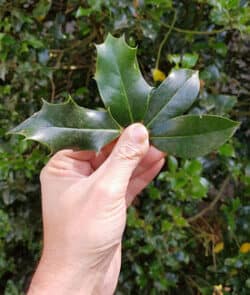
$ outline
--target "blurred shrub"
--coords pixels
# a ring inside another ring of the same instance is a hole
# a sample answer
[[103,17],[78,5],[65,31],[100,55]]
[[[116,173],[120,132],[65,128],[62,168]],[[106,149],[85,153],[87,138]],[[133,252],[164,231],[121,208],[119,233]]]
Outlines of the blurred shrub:
[[81,1],[77,0],[67,1],[34,0],[10,1],[0,0],[0,293],[7,295],[21,294],[28,284],[41,250],[41,222],[39,182],[39,171],[48,159],[48,152],[42,147],[15,137],[6,136],[6,131],[40,108],[42,97],[52,102],[62,102],[69,92],[78,103],[90,107],[102,107],[93,78],[95,69],[95,43],[101,43],[108,32],[118,35],[124,33],[128,42],[133,46],[138,45],[139,64],[148,81],[153,83],[152,73],[159,72],[163,78],[174,67],[194,68],[200,71],[201,89],[199,99],[190,112],[196,113],[227,114],[241,122],[241,127],[235,138],[210,155],[197,159],[182,161],[170,156],[164,169],[128,212],[128,226],[124,237],[122,270],[117,294],[250,294],[250,288],[250,219],[250,212],[249,107],[250,25],[249,21],[250,9],[247,0],[209,0],[175,1],[169,0],[101,1],[95,0]]

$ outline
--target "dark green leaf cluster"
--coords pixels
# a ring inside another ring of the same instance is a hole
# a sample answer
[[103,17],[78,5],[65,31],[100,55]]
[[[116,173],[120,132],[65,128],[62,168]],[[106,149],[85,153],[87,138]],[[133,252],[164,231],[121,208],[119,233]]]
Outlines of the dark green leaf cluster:
[[12,130],[11,133],[24,135],[27,139],[31,139],[46,144],[53,152],[63,148],[75,148],[100,150],[103,146],[118,136],[120,126],[125,127],[135,122],[143,122],[150,131],[150,138],[153,145],[166,152],[175,154],[180,157],[195,157],[207,154],[225,142],[235,131],[239,124],[222,117],[207,115],[183,115],[193,104],[198,94],[200,82],[196,71],[185,69],[175,70],[156,88],[150,87],[141,75],[136,57],[136,48],[129,47],[123,37],[115,38],[109,34],[104,43],[97,46],[97,61],[95,77],[101,96],[107,110],[106,112],[94,111],[79,107],[70,99],[65,103],[59,105],[51,104],[44,101],[42,110],[31,117]]

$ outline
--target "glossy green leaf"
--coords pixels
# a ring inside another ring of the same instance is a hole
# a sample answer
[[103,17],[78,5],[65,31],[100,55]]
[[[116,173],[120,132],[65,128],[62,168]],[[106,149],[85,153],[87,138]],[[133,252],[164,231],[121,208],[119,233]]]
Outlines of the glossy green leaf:
[[170,155],[168,158],[168,168],[171,173],[177,172],[176,171],[178,167],[178,162],[176,158],[174,156]]
[[187,158],[200,156],[208,153],[216,149],[225,142],[228,138],[232,136],[239,124],[237,122],[217,116],[207,115],[201,116],[203,117],[192,115],[187,115],[185,116],[180,116],[169,120],[160,128],[154,128],[151,132],[151,140],[154,145],[161,150],[166,151],[177,156]]
[[121,128],[135,122],[144,122],[149,131],[151,143],[161,150],[180,157],[188,158],[203,155],[217,148],[232,136],[239,123],[217,116],[202,116],[192,115],[180,116],[189,110],[195,100],[199,90],[199,81],[198,72],[188,69],[173,70],[159,87],[153,89],[145,81],[140,72],[136,58],[136,48],[129,47],[125,41],[124,37],[118,38],[108,35],[104,43],[97,46],[97,59],[96,78],[99,90],[107,111],[96,111],[83,108],[79,106],[71,99],[64,103],[58,104],[51,104],[45,101],[41,110],[15,128],[10,132],[24,135],[27,139],[31,139],[47,145],[53,152],[65,148],[75,148],[99,150],[115,138],[119,136]]
[[175,64],[176,69],[177,68],[181,67],[186,68],[193,68],[196,64],[198,60],[199,56],[197,53],[186,53],[184,54],[170,54],[167,56],[167,60],[171,63]]
[[147,113],[144,121],[146,125],[149,129],[157,129],[166,124],[167,121],[171,118],[181,115],[191,107],[197,96],[199,91],[199,85],[200,85],[197,71],[189,70],[187,69],[173,70],[170,75],[165,79],[159,87],[153,90],[151,94]]
[[90,8],[84,8],[80,6],[79,6],[76,12],[76,18],[78,18],[84,16],[88,16],[94,11]]
[[38,1],[34,8],[32,12],[32,14],[38,21],[42,21],[46,16],[51,8],[52,2],[51,0],[41,0],[39,1]]
[[99,150],[106,144],[111,141],[119,135],[119,129],[112,119],[106,111],[98,111],[86,109],[79,106],[70,98],[65,103],[53,104],[44,101],[41,110],[10,131],[9,133],[24,135],[26,139],[34,140],[46,145],[50,148],[52,152],[65,148],[78,148],[88,150]]
[[219,150],[218,151],[220,155],[227,157],[231,157],[234,158],[235,156],[235,151],[234,147],[231,143],[227,143],[223,145],[219,148]]
[[187,68],[193,68],[196,64],[198,60],[199,57],[197,53],[187,53],[183,55],[182,60],[182,67]]
[[106,107],[109,108],[112,115],[119,124],[123,126],[126,126],[134,122],[142,121],[144,117],[147,106],[148,97],[152,88],[145,81],[141,74],[136,57],[136,53],[137,49],[129,47],[126,42],[124,36],[120,38],[115,38],[109,34],[104,43],[97,46],[97,61],[95,78],[103,101]]

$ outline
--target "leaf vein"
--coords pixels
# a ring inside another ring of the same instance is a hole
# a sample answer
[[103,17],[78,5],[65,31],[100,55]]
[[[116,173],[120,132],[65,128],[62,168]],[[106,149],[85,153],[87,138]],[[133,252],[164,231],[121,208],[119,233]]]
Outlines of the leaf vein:
[[229,127],[231,128],[226,128],[218,130],[215,130],[211,132],[206,132],[194,134],[188,135],[180,135],[174,136],[176,135],[170,136],[152,136],[149,138],[154,139],[161,139],[159,138],[165,139],[182,138],[193,137],[197,137],[202,136],[206,134],[211,134],[220,132],[225,131],[232,129],[232,131],[237,127]]
[[134,121],[134,120],[131,108],[128,97],[125,87],[124,83],[123,82],[123,76],[120,70],[116,54],[113,50],[112,48],[112,52],[114,56],[114,58],[116,61],[115,66],[119,75],[120,75],[120,78],[122,90],[123,95],[122,95],[125,99],[126,104],[128,109],[129,115],[131,122],[132,124]]
[[[167,106],[168,106],[171,101],[173,101],[173,98],[174,100],[177,94],[181,89],[182,88],[178,88],[174,93],[173,97],[172,95],[171,97],[167,103],[162,106],[157,114],[151,119],[147,125],[148,128],[157,118]],[[190,80],[191,79],[193,78],[193,75],[183,83],[182,87],[184,87],[186,83],[188,83]],[[171,118],[170,116],[169,120]]]

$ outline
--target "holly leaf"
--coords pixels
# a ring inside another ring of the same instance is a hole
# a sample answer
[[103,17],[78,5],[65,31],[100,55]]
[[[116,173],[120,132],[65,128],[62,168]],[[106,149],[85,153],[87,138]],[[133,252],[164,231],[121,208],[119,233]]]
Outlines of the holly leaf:
[[53,152],[65,148],[78,148],[88,150],[99,150],[108,143],[120,135],[121,128],[135,122],[143,122],[149,131],[151,143],[161,150],[180,157],[189,158],[204,155],[216,149],[232,136],[239,124],[231,120],[219,116],[205,115],[201,117],[197,115],[184,115],[195,101],[199,91],[199,81],[198,72],[188,69],[173,70],[158,88],[153,88],[146,83],[140,72],[136,58],[136,48],[129,47],[126,43],[124,37],[118,38],[109,35],[104,43],[97,46],[97,64],[95,76],[102,99],[108,111],[94,111],[79,106],[70,98],[65,103],[53,104],[44,101],[41,110],[9,132],[23,135],[28,139],[36,140],[48,146]]
[[166,151],[171,154],[175,154],[177,156],[185,158],[196,157],[204,155],[216,149],[221,145],[229,138],[233,135],[240,123],[219,116],[209,115],[203,115],[202,117],[194,115],[186,115],[184,116],[180,116],[169,120],[160,127],[160,125],[152,130],[151,131],[151,140],[154,145],[161,150]]
[[30,139],[39,142],[47,146],[53,152],[57,151],[64,148],[78,148],[88,150],[94,150],[98,151],[105,145],[117,137],[120,133],[119,127],[113,120],[106,111],[101,111],[91,110],[78,106],[70,97],[65,103],[53,104],[44,101],[41,110],[10,131],[8,132],[11,134],[22,134],[27,140]]
[[169,119],[177,116],[182,114],[189,109],[194,102],[198,94],[200,85],[198,74],[198,72],[196,71],[185,69],[181,69],[172,71],[168,77],[156,88],[151,92],[147,113],[144,122],[149,129],[161,128],[162,125],[166,123]]
[[136,51],[138,50],[127,45],[124,36],[115,39],[110,33],[103,44],[97,45],[97,61],[95,77],[101,97],[106,107],[109,108],[115,120],[122,126],[126,126],[134,122],[138,122],[143,120],[147,107],[148,98],[152,87],[148,85],[141,74],[136,57]]

